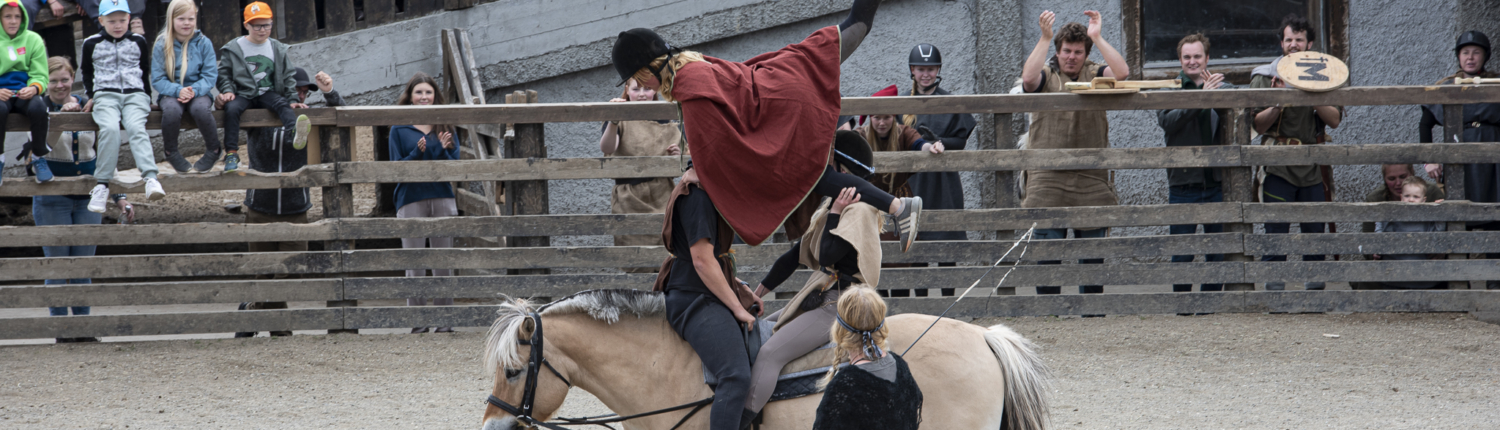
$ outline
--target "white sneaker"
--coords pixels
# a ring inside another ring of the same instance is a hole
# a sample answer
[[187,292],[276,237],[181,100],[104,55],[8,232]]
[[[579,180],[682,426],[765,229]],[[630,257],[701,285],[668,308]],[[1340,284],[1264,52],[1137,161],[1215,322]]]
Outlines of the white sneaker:
[[90,194],[91,198],[86,208],[91,212],[98,213],[105,213],[109,195],[109,189],[107,185],[99,184],[91,190]]
[[166,195],[158,180],[154,178],[145,178],[145,189],[148,201],[154,201],[162,199]]

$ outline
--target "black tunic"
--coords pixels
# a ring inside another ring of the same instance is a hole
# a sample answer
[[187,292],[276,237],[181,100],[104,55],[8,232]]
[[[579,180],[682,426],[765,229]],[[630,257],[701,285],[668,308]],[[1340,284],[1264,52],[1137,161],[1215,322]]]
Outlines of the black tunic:
[[[1463,142],[1493,142],[1500,141],[1500,103],[1479,103],[1463,105],[1463,133],[1461,137]],[[1465,198],[1473,202],[1482,202],[1491,203],[1500,202],[1500,164],[1468,164],[1465,168],[1464,176],[1465,184]],[[1423,124],[1442,125],[1444,117],[1442,105],[1425,105],[1423,111]],[[1429,133],[1423,133],[1423,143],[1428,143],[1432,141]]]
[[[964,209],[964,192],[960,174],[956,172],[923,172],[913,174],[908,181],[913,194],[922,198],[924,209]],[[971,134],[977,123],[971,114],[935,114],[933,115],[917,115],[912,128],[916,129],[920,126],[927,126],[942,142],[946,151],[964,150]],[[918,240],[967,240],[966,232],[930,231],[923,231],[918,234]],[[939,86],[932,95],[952,95]]]
[[846,429],[855,430],[886,429],[895,430],[918,429],[921,421],[922,394],[905,361],[892,352],[897,365],[895,382],[887,381],[857,366],[848,366],[840,370],[828,385],[817,409],[813,430],[831,430]]

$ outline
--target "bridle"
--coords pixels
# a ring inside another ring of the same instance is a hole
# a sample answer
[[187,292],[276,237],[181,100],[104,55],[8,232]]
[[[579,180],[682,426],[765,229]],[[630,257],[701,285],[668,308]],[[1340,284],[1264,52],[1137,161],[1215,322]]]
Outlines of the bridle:
[[492,394],[487,397],[486,402],[512,415],[518,421],[530,428],[541,427],[552,430],[568,430],[564,425],[597,425],[612,429],[608,424],[621,422],[631,419],[692,408],[672,429],[678,429],[690,418],[714,400],[712,396],[698,401],[639,414],[624,416],[613,414],[589,417],[569,418],[560,418],[553,422],[544,422],[533,417],[539,369],[544,366],[571,389],[574,385],[556,369],[543,355],[543,332],[541,316],[536,312],[531,312],[527,315],[534,322],[534,330],[529,339],[518,340],[518,344],[531,346],[527,366],[522,398],[519,406],[508,403]]

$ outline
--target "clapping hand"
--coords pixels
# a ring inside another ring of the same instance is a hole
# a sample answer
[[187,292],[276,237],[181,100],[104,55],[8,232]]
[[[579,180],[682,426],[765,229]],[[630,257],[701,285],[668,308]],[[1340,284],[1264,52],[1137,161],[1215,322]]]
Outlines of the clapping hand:
[[1088,20],[1087,35],[1093,40],[1097,40],[1101,37],[1102,27],[1102,17],[1098,11],[1089,10],[1083,13],[1089,18]]
[[445,150],[452,150],[454,147],[453,134],[450,132],[443,132],[439,134],[442,146]]
[[1044,11],[1039,18],[1039,24],[1041,31],[1041,36],[1043,40],[1052,40],[1054,36],[1055,13],[1051,11]]
[[315,75],[314,80],[316,85],[322,93],[327,93],[333,91],[333,81],[330,75],[325,72],[321,71]]
[[1211,90],[1219,88],[1223,83],[1225,79],[1224,75],[1220,73],[1209,73],[1205,70],[1207,77],[1202,88],[1206,90]]

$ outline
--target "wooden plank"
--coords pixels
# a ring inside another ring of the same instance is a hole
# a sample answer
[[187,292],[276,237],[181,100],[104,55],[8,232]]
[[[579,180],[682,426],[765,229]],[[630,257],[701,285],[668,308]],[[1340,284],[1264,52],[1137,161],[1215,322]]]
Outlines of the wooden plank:
[[443,0],[443,5],[444,9],[449,10],[456,10],[469,8],[474,5],[474,0]]
[[[532,180],[530,181],[511,181],[503,184],[506,208],[505,212],[512,215],[538,215],[550,213],[550,200],[548,194],[548,183],[544,180]],[[515,124],[515,139],[504,147],[503,157],[509,159],[541,159],[547,157],[545,138],[545,124],[534,123]],[[507,237],[507,245],[515,247],[543,247],[550,245],[550,238],[546,236],[513,237]],[[529,90],[524,92],[518,91],[508,96],[506,102],[511,105],[530,105],[539,103],[537,92]],[[510,274],[539,274],[546,273],[544,268],[534,267],[532,271],[514,272]],[[647,266],[653,265],[649,261],[644,265],[623,265],[624,267]]]
[[[219,171],[208,173],[180,174],[163,172],[158,178],[165,190],[170,193],[196,191],[293,188],[337,185],[334,172],[336,167],[332,164],[306,166],[293,172],[283,173],[263,173],[247,169],[226,173]],[[10,181],[0,188],[0,196],[71,195],[86,195],[97,183],[92,176],[60,177],[46,184],[38,184],[33,181]],[[144,193],[144,180],[129,182],[113,179],[110,184],[111,193]]]
[[1259,282],[1320,282],[1324,281],[1367,282],[1437,281],[1479,279],[1488,279],[1500,272],[1500,260],[1460,260],[1456,261],[1434,260],[1412,261],[1332,261],[1310,262],[1246,262],[1246,278]]
[[190,277],[326,273],[339,271],[340,257],[337,252],[192,254],[39,258],[0,259],[0,280],[78,279]]
[[477,217],[419,218],[355,218],[341,220],[337,227],[338,236],[350,239],[362,239],[404,237],[518,236],[640,234],[660,233],[663,217],[659,214],[608,214],[602,215],[493,216]]
[[1085,228],[1170,225],[1177,224],[1208,224],[1242,222],[1239,203],[1207,203],[1203,204],[1109,206],[1095,207],[1043,208],[956,210],[938,210],[924,211],[922,221],[924,229],[932,231],[953,230],[1024,230],[1036,223],[1036,228]]
[[371,28],[393,22],[396,17],[394,0],[364,0],[364,19],[361,28]]
[[[204,8],[200,7],[198,15],[198,27],[211,42],[216,51],[233,39],[241,35],[244,30],[242,15],[243,7],[210,7]],[[154,41],[154,35],[148,38]],[[58,117],[54,116],[54,120]]]
[[374,307],[348,308],[344,316],[344,326],[350,329],[373,328],[438,327],[487,327],[495,321],[496,306],[434,306],[406,307]]
[[1248,235],[1244,236],[1244,252],[1255,255],[1324,254],[1380,254],[1384,255],[1405,254],[1449,254],[1494,253],[1500,252],[1500,232],[1479,231],[1473,232],[1455,231],[1457,232],[1364,234],[1360,233]]
[[41,226],[0,226],[0,243],[11,244],[26,244],[30,246],[157,245],[212,243],[303,241],[331,240],[338,236],[335,221],[326,219],[314,223],[304,224],[283,223],[263,224],[186,223],[182,224],[142,224],[120,225],[109,224]]
[[[100,128],[89,113],[51,113],[49,123],[49,131],[96,131]],[[264,109],[252,109],[246,111],[242,116],[241,126],[245,128],[262,127],[279,127],[282,123],[272,111]],[[312,108],[294,110],[299,114],[304,114],[308,116],[313,125],[334,125],[337,118],[336,108]],[[10,130],[27,130],[30,124],[25,117],[19,114],[11,114],[5,117]],[[148,117],[146,128],[152,130],[160,130],[160,111],[152,111]],[[197,130],[196,122],[189,116],[184,116],[181,123],[182,130]],[[217,124],[224,125],[223,110],[215,110],[213,114]]]
[[310,330],[338,328],[343,326],[343,311],[339,309],[294,309],[280,310],[154,314],[108,315],[0,319],[0,339],[163,335],[201,333],[219,333],[247,331]]
[[659,265],[668,254],[662,247],[530,247],[526,248],[427,248],[344,251],[342,271],[351,272],[426,269],[522,269],[585,268],[647,267]]
[[0,308],[33,308],[62,305],[73,306],[126,306],[242,302],[271,300],[278,301],[321,301],[342,299],[342,279],[306,279],[302,280],[246,280],[183,282],[130,283],[108,284],[104,283],[33,286],[12,286],[0,287]]
[[[1009,317],[1094,314],[1099,315],[1129,315],[1197,313],[1330,312],[1471,312],[1500,305],[1500,292],[1476,291],[1248,291],[1240,292],[1172,293],[976,297],[959,302],[946,316],[954,318]],[[950,304],[951,300],[915,298],[886,298],[891,314],[910,313],[932,315],[940,313]]]
[[382,162],[356,162],[341,164],[340,179],[344,183],[436,182],[469,181],[536,181],[543,180],[654,177],[676,177],[682,174],[676,157],[602,157],[557,159],[539,158],[512,158],[475,161],[407,161],[399,163]]
[[[1251,144],[1252,116],[1249,109],[1238,108],[1221,111],[1220,115],[1224,120],[1220,122],[1220,144],[1243,149]],[[1220,170],[1223,175],[1222,186],[1225,202],[1241,203],[1258,201],[1254,170],[1249,167],[1229,167]],[[1223,226],[1225,232],[1238,233],[1247,235],[1254,232],[1254,225],[1242,223],[1228,223]],[[1224,284],[1224,291],[1253,291],[1256,286],[1252,283],[1242,283]],[[1241,262],[1251,261],[1251,257],[1241,252],[1236,253],[1227,253],[1224,257],[1224,261]]]
[[500,212],[498,207],[491,198],[460,188],[456,190],[456,199],[458,208],[467,216],[499,216]]
[[355,29],[356,13],[354,6],[354,0],[325,0],[325,22],[326,34],[336,34],[351,31]]
[[[894,112],[913,114],[1052,112],[1089,110],[1153,110],[1175,108],[1247,108],[1280,105],[1339,105],[1344,106],[1467,103],[1491,102],[1500,98],[1500,85],[1479,86],[1374,86],[1346,88],[1323,93],[1310,93],[1288,89],[1242,89],[1195,92],[1173,91],[1149,91],[1130,95],[1088,96],[1060,93],[1011,95],[1007,94],[858,98],[843,98],[841,115],[864,115]],[[550,103],[525,106],[509,105],[487,105],[481,108],[431,107],[414,114],[408,107],[354,107],[339,109],[339,124],[349,126],[367,126],[411,123],[415,122],[490,123],[602,122],[612,120],[663,120],[680,119],[676,106],[668,102],[649,102],[633,103],[628,106],[605,102],[601,103]]]
[[1221,167],[1242,165],[1239,148],[1219,146],[1193,146],[1187,147],[1114,148],[1100,149],[1040,149],[997,151],[953,151],[938,155],[920,151],[876,152],[876,166],[883,172],[995,171],[1040,170],[1121,169],[1146,169],[1192,167]]
[[312,40],[317,36],[317,16],[316,5],[314,1],[287,1],[280,4],[282,10],[278,12],[285,16],[278,25],[284,26],[287,35],[283,42],[294,43]]
[[[1240,234],[1221,233],[1216,234],[1155,236],[1057,240],[1036,240],[1026,244],[1025,260],[1073,260],[1089,258],[1107,258],[1123,256],[1139,257],[1185,255],[1218,254],[1243,251],[1243,240]],[[897,242],[882,242],[883,263],[923,263],[937,261],[966,262],[992,264],[1014,244],[1012,240],[994,241],[924,241],[914,246],[910,252],[902,253]],[[791,247],[788,243],[754,246],[734,245],[737,264],[744,265],[770,265]],[[1020,248],[1010,256],[1012,262],[1022,254]]]
[[507,297],[560,297],[588,289],[638,289],[649,290],[657,274],[565,274],[543,275],[431,277],[405,278],[345,278],[345,296],[352,300],[398,299],[417,296],[492,299]]
[[[353,147],[353,133],[351,128],[345,127],[323,127],[319,130],[320,140],[323,144],[323,159],[342,164],[352,159]],[[354,199],[352,185],[346,184],[332,184],[323,187],[321,191],[324,217],[328,219],[340,219],[354,216]],[[355,244],[352,239],[326,241],[324,245],[325,249],[333,251],[353,249]]]
[[443,0],[405,0],[405,10],[402,14],[404,19],[408,19],[432,13],[443,9]]
[[1269,166],[1318,164],[1323,165],[1413,164],[1436,163],[1500,163],[1500,154],[1495,143],[1449,143],[1445,144],[1375,144],[1353,145],[1318,145],[1242,146],[1244,165]]
[[1427,222],[1444,221],[1487,221],[1500,220],[1500,204],[1480,204],[1450,201],[1445,203],[1411,204],[1396,202],[1366,203],[1281,203],[1271,204],[1247,203],[1244,207],[1244,222],[1251,223],[1284,222],[1369,222],[1392,221]]

